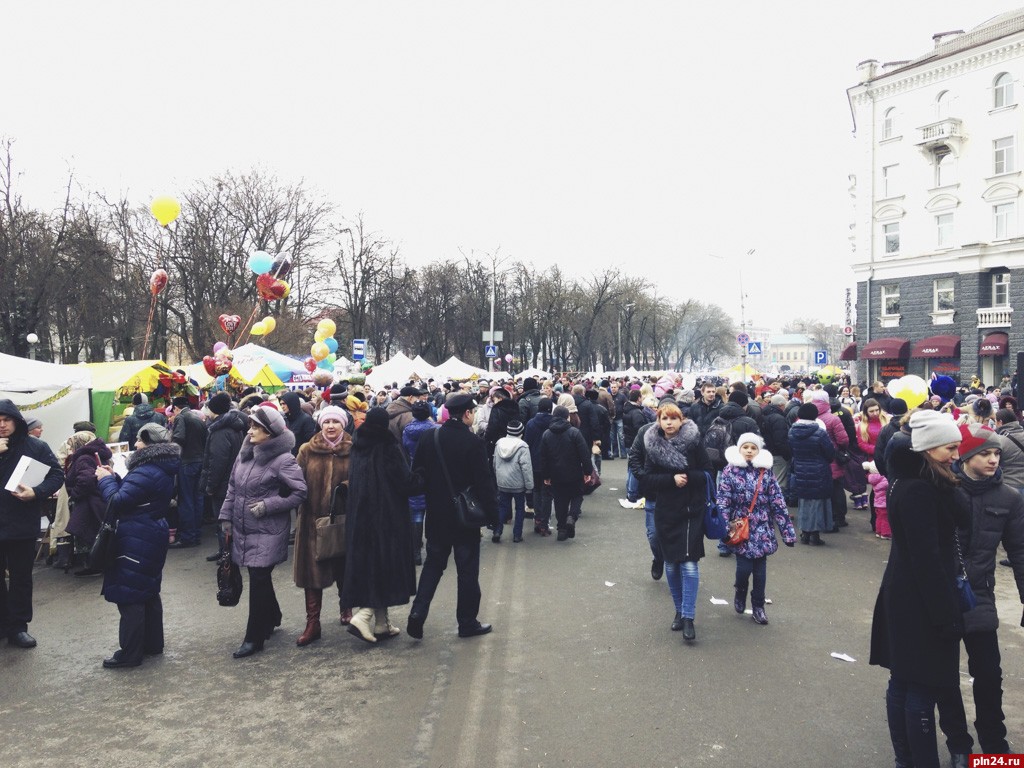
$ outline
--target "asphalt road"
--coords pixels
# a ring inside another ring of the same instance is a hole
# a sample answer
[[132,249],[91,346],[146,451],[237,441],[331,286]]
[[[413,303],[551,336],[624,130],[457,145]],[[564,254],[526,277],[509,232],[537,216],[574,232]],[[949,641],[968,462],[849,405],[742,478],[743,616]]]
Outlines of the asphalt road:
[[[135,670],[103,670],[99,663],[116,648],[118,610],[100,597],[98,580],[75,578],[41,565],[36,569],[34,651],[0,646],[0,765],[7,766],[626,766],[892,766],[883,700],[888,673],[866,664],[871,612],[889,546],[869,533],[866,513],[850,512],[851,527],[827,538],[828,546],[783,548],[768,561],[769,626],[759,626],[731,609],[734,562],[714,554],[702,561],[696,642],[688,645],[669,626],[674,610],[664,581],[653,582],[641,511],[620,508],[626,462],[606,462],[603,487],[586,501],[575,539],[562,543],[528,533],[523,544],[482,542],[482,619],[496,626],[489,636],[465,640],[456,637],[454,564],[443,580],[420,642],[403,635],[374,647],[347,635],[332,609],[324,609],[324,639],[302,650],[293,643],[305,625],[302,593],[291,584],[289,563],[274,573],[285,622],[263,652],[243,661],[230,656],[243,637],[246,607],[220,608],[215,601],[214,566],[205,562],[212,536],[202,548],[171,552],[164,581],[166,652]],[[1005,699],[1010,738],[1024,748],[1020,607],[1008,569],[999,569]],[[972,709],[965,659],[962,678],[969,717]],[[407,606],[391,611],[404,630]],[[832,651],[849,654],[854,662],[833,659]],[[730,605],[712,605],[711,597],[727,599]]]

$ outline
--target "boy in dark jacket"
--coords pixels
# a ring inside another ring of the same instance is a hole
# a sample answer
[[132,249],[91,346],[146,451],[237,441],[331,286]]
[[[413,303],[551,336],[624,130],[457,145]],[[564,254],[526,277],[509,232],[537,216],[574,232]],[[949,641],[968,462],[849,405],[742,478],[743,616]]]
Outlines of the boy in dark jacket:
[[544,484],[550,489],[555,509],[558,532],[556,540],[561,541],[575,537],[575,524],[580,515],[583,492],[582,483],[588,478],[592,470],[590,449],[580,431],[568,423],[569,413],[568,408],[558,407],[553,409],[551,425],[542,437],[539,457],[540,473]]
[[535,516],[534,527],[535,534],[546,536],[551,535],[549,526],[552,503],[549,487],[545,486],[539,468],[541,439],[551,423],[553,405],[550,398],[542,397],[538,402],[538,412],[526,425],[524,438],[530,448],[531,460],[533,471],[533,507]]

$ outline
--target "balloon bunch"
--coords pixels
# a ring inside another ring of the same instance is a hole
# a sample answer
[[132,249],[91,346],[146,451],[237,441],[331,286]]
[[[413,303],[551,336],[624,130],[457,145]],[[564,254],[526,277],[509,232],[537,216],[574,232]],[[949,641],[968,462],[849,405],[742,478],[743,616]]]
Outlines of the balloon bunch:
[[323,319],[318,324],[314,337],[314,342],[310,349],[310,355],[304,363],[307,370],[312,373],[318,368],[328,371],[333,372],[338,348],[338,343],[334,336],[337,330],[335,322],[329,319]]
[[[286,299],[290,292],[290,284],[283,279],[289,274],[292,266],[292,256],[281,254],[272,256],[264,251],[258,249],[250,255],[247,264],[249,268],[256,276],[255,286],[260,299],[270,302]],[[254,336],[264,336],[274,331],[276,327],[276,320],[269,316],[260,321],[252,323],[260,307],[258,301],[245,325],[253,324],[248,333]]]
[[233,352],[225,342],[216,342],[213,347],[213,356],[206,355],[202,360],[204,368],[208,375],[215,377],[227,374],[231,369],[233,365]]
[[921,377],[914,375],[906,375],[889,381],[885,389],[891,397],[898,398],[904,401],[910,410],[914,409],[928,398],[928,384]]
[[[153,318],[158,294],[166,287],[169,278],[166,270],[161,267],[163,239],[160,237],[156,268],[152,271],[149,282],[151,297],[151,302],[143,344],[142,356],[145,357],[148,351]],[[174,197],[162,196],[154,199],[150,207],[151,212],[162,228],[167,229],[168,225],[178,218],[181,212],[181,205]]]

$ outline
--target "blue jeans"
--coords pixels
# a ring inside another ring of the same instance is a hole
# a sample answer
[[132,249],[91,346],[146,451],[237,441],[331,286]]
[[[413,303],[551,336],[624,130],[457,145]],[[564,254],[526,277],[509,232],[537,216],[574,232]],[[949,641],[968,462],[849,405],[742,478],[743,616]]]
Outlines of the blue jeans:
[[[939,705],[940,727],[948,737],[956,735],[957,740],[947,737],[947,747],[951,753],[970,754],[973,748],[973,742],[967,733],[965,719],[962,726],[954,721],[963,720],[963,707],[959,687],[945,688],[923,685],[890,677],[886,698],[887,716],[892,744],[897,760],[917,768],[940,768],[938,753],[935,723],[935,707]],[[959,701],[959,715],[955,715],[957,708]]]
[[655,528],[654,513],[655,501],[645,501],[645,518],[646,534],[653,558],[660,561],[663,557]]
[[513,500],[515,503],[515,513],[513,525],[513,537],[522,537],[523,525],[525,513],[525,492],[509,492],[498,490],[498,499],[499,520],[494,532],[498,536],[502,535],[504,527],[504,520],[511,514]]
[[753,573],[753,589],[751,597],[751,604],[755,607],[764,607],[765,603],[766,571],[767,556],[753,559],[736,555],[736,570],[735,589],[746,593],[751,575]]
[[686,561],[681,563],[665,562],[665,575],[676,610],[682,617],[691,619],[695,618],[696,599],[699,586],[699,570],[697,561]]
[[625,444],[624,432],[622,419],[617,419],[613,421],[612,456],[616,455],[620,458],[626,458],[628,454],[628,448]]
[[200,543],[200,530],[203,508],[203,498],[199,490],[199,483],[202,466],[200,461],[187,464],[182,464],[179,469],[178,514],[179,518],[178,533],[178,539],[187,544]]
[[639,481],[627,467],[626,486],[626,497],[628,501],[635,503],[639,498]]

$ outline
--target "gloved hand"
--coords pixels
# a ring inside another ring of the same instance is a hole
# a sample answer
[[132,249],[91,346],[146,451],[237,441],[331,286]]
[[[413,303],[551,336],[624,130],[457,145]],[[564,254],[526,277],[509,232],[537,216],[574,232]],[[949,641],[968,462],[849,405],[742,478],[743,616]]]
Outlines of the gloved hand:
[[939,628],[939,636],[944,640],[960,641],[963,636],[963,628],[960,622],[953,622],[948,624],[944,625]]
[[252,515],[258,519],[263,517],[266,513],[266,505],[264,501],[259,501],[249,507],[249,510]]

